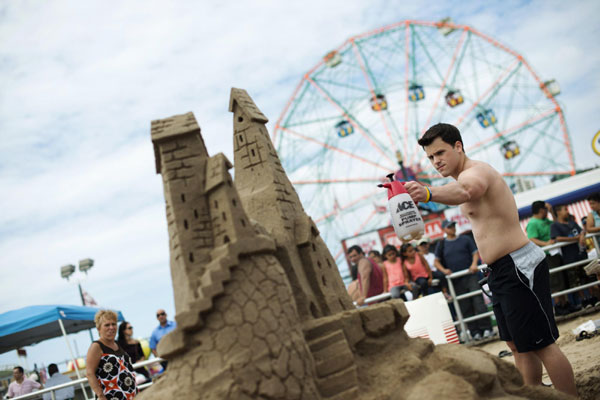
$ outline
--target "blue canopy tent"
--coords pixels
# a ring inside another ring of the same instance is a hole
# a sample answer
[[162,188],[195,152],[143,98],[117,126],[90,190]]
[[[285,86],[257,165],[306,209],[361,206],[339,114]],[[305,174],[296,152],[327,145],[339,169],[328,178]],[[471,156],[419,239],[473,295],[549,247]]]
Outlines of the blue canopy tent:
[[[94,317],[99,308],[67,305],[41,305],[25,307],[0,314],[0,354],[25,346],[34,344],[52,338],[78,332],[86,329],[95,328]],[[119,321],[124,321],[121,311],[117,312]],[[61,329],[61,324],[65,329]]]

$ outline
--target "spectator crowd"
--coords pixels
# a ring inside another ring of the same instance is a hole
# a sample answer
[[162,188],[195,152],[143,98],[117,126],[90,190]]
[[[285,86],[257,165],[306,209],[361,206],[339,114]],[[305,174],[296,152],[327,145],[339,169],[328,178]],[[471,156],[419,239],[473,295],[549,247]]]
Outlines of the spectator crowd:
[[[434,243],[426,236],[416,241],[404,242],[398,247],[391,244],[385,245],[381,252],[372,248],[366,256],[361,246],[355,245],[347,250],[352,280],[348,287],[349,294],[358,306],[363,306],[368,298],[388,292],[390,298],[399,298],[408,301],[440,291],[447,299],[452,316],[456,321],[456,313],[448,287],[448,275],[461,271],[469,271],[462,276],[451,278],[455,296],[480,290],[480,281],[485,277],[479,269],[482,262],[470,231],[457,236],[455,222],[445,219],[441,225],[445,237]],[[585,260],[590,252],[596,257],[593,240],[586,238],[586,233],[600,233],[600,192],[588,197],[591,212],[581,220],[583,227],[577,223],[565,204],[552,205],[543,201],[536,201],[531,205],[532,215],[526,226],[527,237],[536,245],[545,248],[550,269]],[[593,286],[561,294],[553,298],[555,315],[562,316],[587,308],[600,306],[600,286]],[[550,273],[551,293],[562,292],[600,279],[600,276],[587,276],[582,265]],[[495,335],[490,318],[484,317],[467,323],[468,332],[461,332],[461,341],[468,335],[476,341]],[[489,311],[482,294],[463,299],[458,302],[463,319]],[[557,243],[569,243],[561,246],[551,246]]]
[[[100,310],[95,316],[95,322],[99,338],[91,344],[86,359],[86,374],[89,384],[97,399],[102,400],[117,398],[133,398],[138,391],[137,385],[151,381],[152,377],[146,367],[133,368],[133,364],[142,361],[146,358],[140,342],[133,338],[133,325],[127,321],[122,321],[117,328],[117,314],[110,310]],[[47,368],[47,375],[45,369],[35,370],[28,378],[20,365],[13,368],[13,381],[9,384],[5,398],[13,398],[39,390],[65,384],[71,382],[72,378],[60,372],[56,363],[50,363]],[[165,310],[159,309],[155,314],[159,324],[153,331],[150,337],[149,346],[152,353],[157,357],[156,348],[162,337],[176,328],[176,322],[168,320]],[[72,400],[75,396],[75,389],[73,385],[53,391],[56,400]],[[167,368],[167,364],[164,360],[157,374],[161,373]],[[43,399],[48,400],[52,398],[51,393],[43,393]]]

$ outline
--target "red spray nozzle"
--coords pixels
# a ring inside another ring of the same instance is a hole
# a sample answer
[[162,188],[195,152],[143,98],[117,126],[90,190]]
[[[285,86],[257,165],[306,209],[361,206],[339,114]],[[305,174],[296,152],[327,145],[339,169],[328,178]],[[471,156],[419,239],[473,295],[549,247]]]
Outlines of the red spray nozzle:
[[407,193],[406,189],[404,187],[404,182],[394,181],[390,182],[388,182],[381,184],[378,185],[378,187],[384,187],[388,189],[388,200],[395,196],[399,194],[406,193]]

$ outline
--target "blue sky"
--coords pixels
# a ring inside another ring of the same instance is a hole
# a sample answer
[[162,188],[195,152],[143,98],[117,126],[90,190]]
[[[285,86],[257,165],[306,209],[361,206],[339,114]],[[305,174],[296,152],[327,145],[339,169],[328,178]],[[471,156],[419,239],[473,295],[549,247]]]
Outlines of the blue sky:
[[[579,168],[595,166],[600,160],[589,148],[593,135],[600,128],[597,121],[600,86],[600,23],[596,20],[600,7],[597,1],[461,2],[445,1],[308,1],[298,2],[263,1],[231,2],[88,1],[2,2],[0,7],[0,208],[0,262],[3,289],[0,295],[0,312],[29,305],[57,303],[79,304],[77,286],[60,278],[59,266],[90,257],[96,264],[81,285],[103,306],[117,308],[132,322],[136,336],[148,336],[155,325],[155,310],[164,307],[172,318],[175,314],[168,262],[168,243],[161,178],[155,174],[149,121],[193,110],[211,154],[223,152],[232,160],[231,117],[227,110],[230,87],[246,88],[273,125],[301,77],[327,52],[355,34],[407,19],[436,21],[449,15],[457,23],[473,26],[522,54],[543,79],[556,78],[563,90],[558,99],[564,108]],[[54,362],[67,358],[64,342],[53,340],[29,348],[29,365]],[[90,343],[88,334],[74,335],[79,350],[83,355]],[[0,365],[18,362],[15,352],[0,355]]]

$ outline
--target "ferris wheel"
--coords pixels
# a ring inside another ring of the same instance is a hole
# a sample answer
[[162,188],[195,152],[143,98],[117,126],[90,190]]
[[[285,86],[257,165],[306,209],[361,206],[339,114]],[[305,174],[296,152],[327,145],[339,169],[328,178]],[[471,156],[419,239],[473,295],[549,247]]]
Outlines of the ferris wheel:
[[276,123],[273,140],[282,162],[308,213],[314,220],[339,265],[343,261],[340,239],[385,226],[389,223],[385,191],[376,187],[388,173],[396,173],[397,180],[416,179],[440,186],[446,181],[433,169],[417,141],[431,125],[442,121],[453,124],[460,128],[467,156],[488,162],[501,172],[511,187],[542,185],[557,175],[575,174],[575,163],[563,110],[555,98],[561,91],[554,80],[542,81],[522,56],[490,37],[468,26],[453,24],[447,19],[440,22],[404,21],[352,37],[336,49],[331,51],[303,77]]

